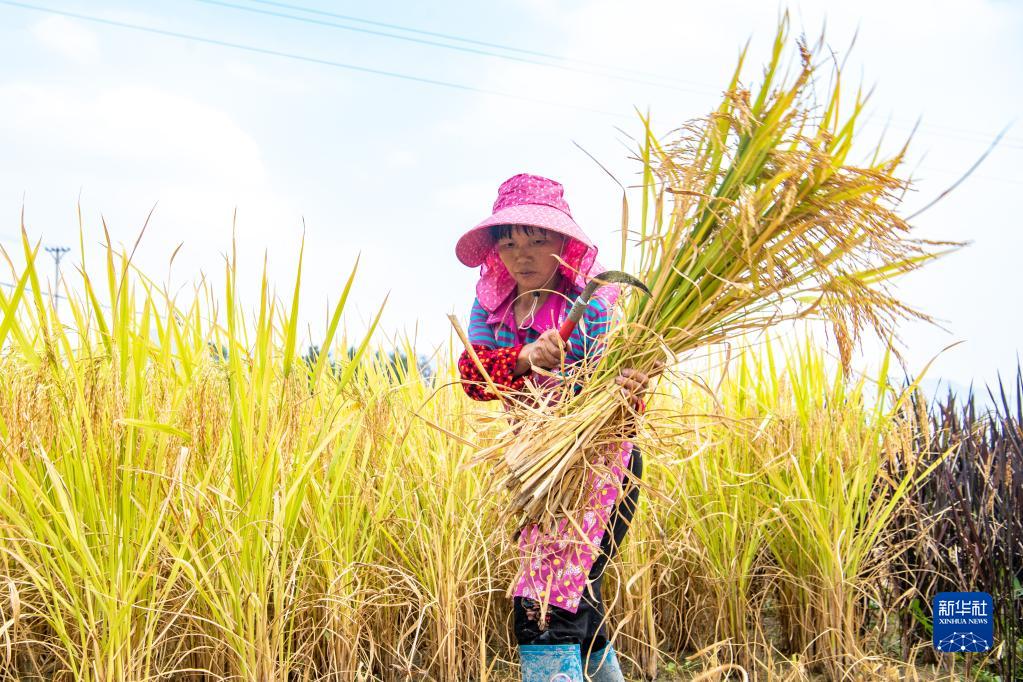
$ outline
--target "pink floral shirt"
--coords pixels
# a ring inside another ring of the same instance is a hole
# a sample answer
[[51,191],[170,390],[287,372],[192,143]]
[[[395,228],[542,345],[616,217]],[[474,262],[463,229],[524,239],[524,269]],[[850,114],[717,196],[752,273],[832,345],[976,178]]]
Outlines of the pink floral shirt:
[[[537,524],[523,528],[519,538],[520,565],[513,592],[514,596],[543,601],[575,613],[578,609],[590,569],[599,555],[599,546],[605,532],[630,462],[633,445],[628,441],[621,443],[613,460],[595,468],[588,477],[589,491],[586,510],[575,524],[563,517],[556,520],[556,525],[545,533]],[[514,389],[521,388],[524,377],[513,377],[514,360],[523,344],[533,342],[544,330],[560,327],[570,307],[563,296],[551,295],[536,312],[531,326],[524,330],[515,328],[510,296],[493,312],[488,314],[476,300],[470,318],[469,340],[495,383]],[[569,340],[566,356],[566,365],[579,360],[586,354],[599,354],[603,349],[599,341],[610,321],[609,307],[602,298],[593,297],[581,323]],[[482,375],[464,352],[458,366],[466,393],[475,399],[488,400],[497,398],[480,386]],[[564,292],[571,301],[579,292],[578,288],[571,287]],[[529,379],[542,386],[547,378],[533,375]]]
[[632,442],[624,442],[618,454],[619,462],[603,469],[603,473],[591,472],[588,480],[590,488],[587,508],[577,528],[565,518],[558,519],[555,532],[545,533],[536,525],[527,526],[520,535],[519,545],[521,559],[520,572],[513,595],[540,601],[548,599],[550,604],[567,610],[573,613],[577,611],[590,569],[599,555],[599,547],[624,480],[624,472],[628,470],[633,446]]

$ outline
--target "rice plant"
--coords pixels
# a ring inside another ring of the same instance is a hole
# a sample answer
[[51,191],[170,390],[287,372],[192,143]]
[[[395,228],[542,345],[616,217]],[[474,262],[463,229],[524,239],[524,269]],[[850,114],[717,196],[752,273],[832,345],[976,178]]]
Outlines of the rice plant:
[[[782,20],[759,84],[751,89],[741,84],[744,51],[719,107],[706,118],[684,123],[671,136],[657,137],[647,116],[642,119],[644,129],[637,156],[642,176],[641,221],[635,233],[637,274],[651,290],[651,296],[625,296],[621,324],[608,335],[604,359],[578,370],[586,385],[576,396],[569,381],[555,399],[513,401],[515,427],[481,448],[479,459],[497,466],[501,482],[516,492],[514,508],[524,519],[537,520],[581,509],[586,468],[596,466],[599,452],[628,435],[633,414],[625,400],[614,391],[613,377],[626,365],[654,375],[660,361],[674,362],[695,349],[772,327],[782,321],[807,318],[826,319],[837,342],[844,368],[848,369],[852,351],[868,328],[897,353],[897,323],[905,318],[931,319],[897,299],[886,281],[921,266],[960,245],[915,239],[898,206],[909,185],[901,170],[906,147],[887,155],[879,144],[865,149],[857,125],[867,97],[859,92],[847,102],[842,74],[820,43],[812,49],[801,40],[793,69],[786,71],[788,16]],[[627,245],[627,221],[623,218],[623,247]],[[867,155],[860,163],[853,154]]]
[[[183,306],[106,243],[106,268],[99,278],[81,266],[81,283],[60,316],[40,290],[35,248],[24,233],[25,268],[12,272],[18,287],[0,294],[0,444],[5,455],[0,478],[0,680],[510,680],[515,674],[507,593],[517,558],[505,512],[509,494],[493,494],[488,471],[470,465],[476,444],[503,428],[484,405],[468,400],[456,386],[456,342],[441,348],[426,372],[410,345],[402,340],[387,348],[339,333],[355,271],[342,284],[316,352],[300,353],[296,319],[301,268],[282,305],[263,272],[255,314],[242,313],[234,257],[225,263],[222,294],[203,283]],[[641,509],[605,584],[615,644],[634,679],[671,675],[715,680],[744,672],[755,680],[810,679],[813,670],[864,677],[912,676],[863,626],[869,595],[888,613],[899,600],[887,593],[899,544],[900,501],[933,463],[915,455],[921,442],[882,366],[872,382],[826,365],[822,350],[807,342],[741,352],[721,372],[705,367],[669,374],[648,408],[660,416],[637,433],[637,445],[651,453]],[[1004,430],[996,438],[1018,442],[1018,432]]]
[[[1023,412],[1023,369],[1019,369],[1009,391],[1000,379],[996,391],[988,390],[996,409],[981,414],[972,392],[960,403],[951,391],[943,401],[929,406],[919,394],[914,399],[920,426],[913,435],[920,460],[935,463],[934,473],[913,493],[911,503],[895,524],[909,549],[897,557],[898,569],[891,589],[905,601],[901,614],[903,646],[909,654],[914,640],[928,642],[931,634],[931,598],[939,592],[980,591],[991,593],[995,607],[995,648],[989,656],[978,656],[978,667],[983,667],[984,659],[1006,680],[1023,675]],[[924,655],[934,655],[927,646],[922,648]],[[941,655],[949,663],[952,655]]]

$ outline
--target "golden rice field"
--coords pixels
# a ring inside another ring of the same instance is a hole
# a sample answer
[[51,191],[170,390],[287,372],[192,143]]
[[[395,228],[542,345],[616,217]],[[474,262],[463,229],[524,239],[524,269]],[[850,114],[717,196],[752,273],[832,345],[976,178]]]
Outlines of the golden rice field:
[[[309,355],[297,342],[298,276],[290,302],[274,299],[264,275],[261,302],[248,317],[239,302],[233,261],[219,284],[201,286],[193,303],[184,308],[108,246],[106,272],[85,274],[57,317],[37,278],[36,253],[27,238],[18,290],[0,293],[0,432],[4,454],[0,479],[0,680],[507,680],[516,675],[507,586],[515,570],[510,527],[498,521],[505,496],[489,489],[488,469],[463,467],[491,424],[495,405],[470,401],[456,384],[454,343],[440,349],[430,376],[391,360],[368,342],[339,335],[349,288],[359,285],[354,271],[338,301],[318,354]],[[941,674],[905,663],[931,644],[900,648],[888,571],[897,548],[888,530],[906,492],[923,472],[912,452],[918,416],[886,380],[887,366],[858,378],[831,371],[825,351],[807,340],[735,352],[723,373],[720,354],[701,357],[662,380],[637,444],[647,452],[646,486],[636,520],[605,585],[616,646],[632,679],[957,679],[963,663],[945,660]]]

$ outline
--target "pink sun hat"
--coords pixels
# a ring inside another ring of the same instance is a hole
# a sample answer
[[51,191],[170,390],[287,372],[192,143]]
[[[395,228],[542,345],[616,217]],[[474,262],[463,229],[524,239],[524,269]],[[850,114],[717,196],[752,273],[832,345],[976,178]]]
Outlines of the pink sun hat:
[[[498,196],[492,208],[492,215],[469,230],[459,238],[455,250],[459,261],[470,267],[482,266],[479,281],[476,288],[479,301],[489,312],[495,310],[515,287],[514,279],[504,266],[494,247],[495,241],[490,233],[490,227],[497,225],[527,225],[560,233],[567,238],[561,257],[567,265],[561,265],[561,273],[579,287],[585,286],[586,281],[605,270],[596,260],[598,248],[575,221],[565,200],[563,186],[554,180],[530,174],[518,174],[503,182],[498,189]],[[618,286],[600,287],[599,295],[612,305],[619,292]]]
[[544,177],[520,173],[503,182],[498,190],[498,196],[493,206],[492,215],[465,233],[457,242],[456,255],[465,266],[474,267],[482,265],[494,243],[489,228],[496,225],[526,225],[555,231],[582,242],[586,247],[595,248],[593,243],[573,218],[569,207],[564,198],[563,186],[557,182]]

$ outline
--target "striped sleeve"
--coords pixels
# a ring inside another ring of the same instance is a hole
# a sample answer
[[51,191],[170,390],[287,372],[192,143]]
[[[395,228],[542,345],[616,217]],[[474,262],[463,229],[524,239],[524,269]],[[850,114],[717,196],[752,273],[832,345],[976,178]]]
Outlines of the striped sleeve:
[[566,363],[577,362],[590,355],[600,355],[604,349],[603,337],[610,328],[611,320],[611,308],[604,299],[597,296],[593,296],[583,314],[582,318],[570,337],[568,343],[568,351],[566,355]]
[[493,328],[487,324],[488,314],[486,310],[481,304],[478,299],[475,299],[470,313],[468,334],[471,345],[479,345],[488,348],[497,348],[497,343]]

